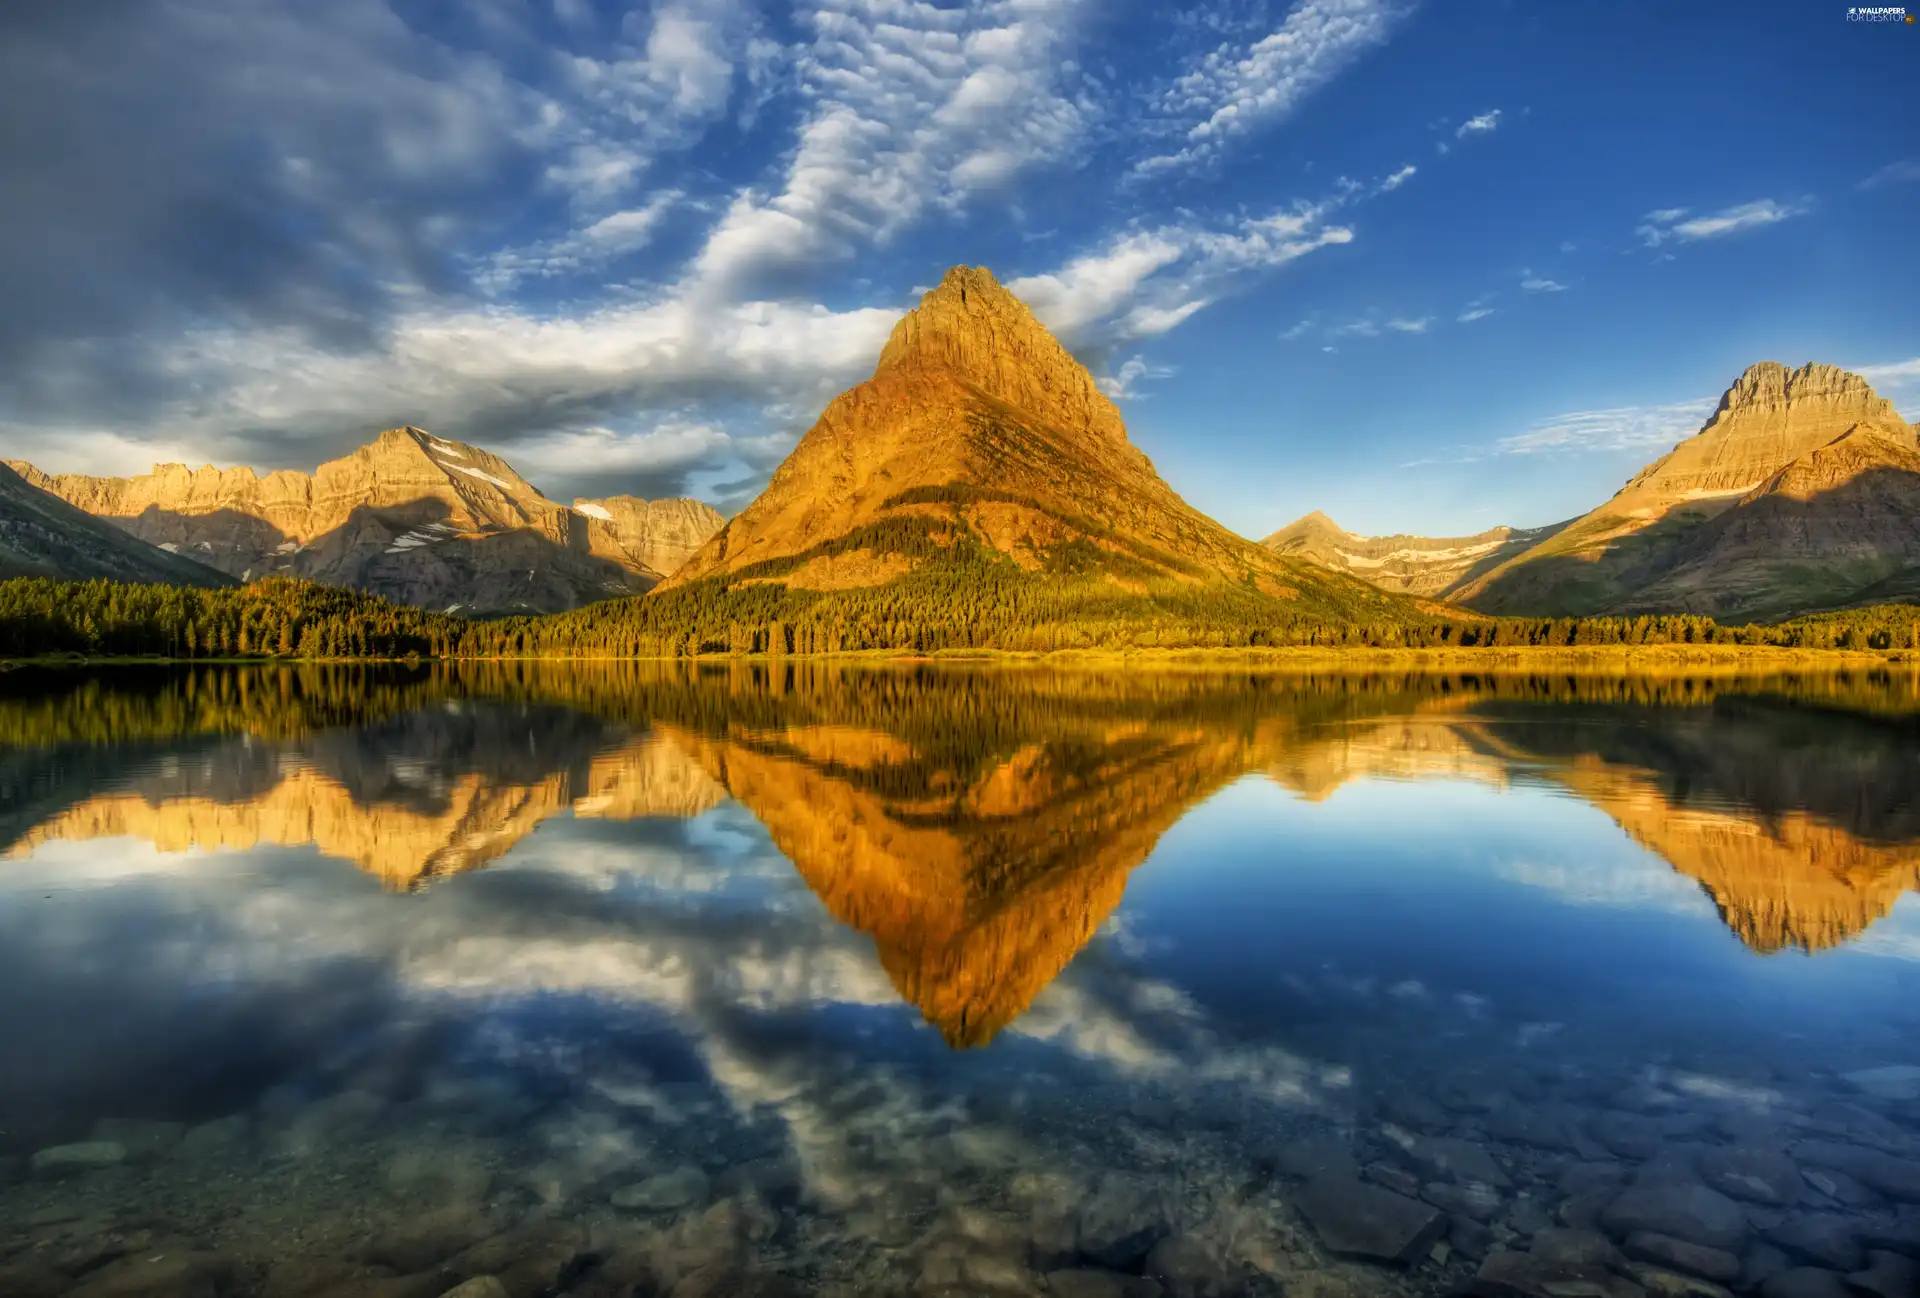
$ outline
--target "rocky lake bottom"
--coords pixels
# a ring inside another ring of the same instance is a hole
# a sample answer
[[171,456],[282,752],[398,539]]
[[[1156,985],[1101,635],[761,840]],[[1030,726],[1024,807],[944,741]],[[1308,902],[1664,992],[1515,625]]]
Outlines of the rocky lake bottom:
[[120,744],[44,744],[0,768],[0,1295],[6,1298],[632,1298],[636,1295],[1067,1295],[1078,1298],[1489,1294],[1498,1298],[1913,1298],[1920,1293],[1920,924],[1915,912],[1911,726],[1728,695],[1685,709],[1435,693],[1323,719],[1295,696],[1124,708],[1118,716],[1061,700],[1036,724],[971,707],[979,737],[959,756],[881,702],[714,706],[712,722],[436,691],[382,717],[327,727],[248,726]]

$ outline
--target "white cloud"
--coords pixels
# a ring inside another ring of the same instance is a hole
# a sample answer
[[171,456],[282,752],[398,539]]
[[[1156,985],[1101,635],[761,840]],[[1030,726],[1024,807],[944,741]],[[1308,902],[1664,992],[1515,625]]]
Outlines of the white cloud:
[[1552,293],[1565,291],[1566,286],[1551,279],[1534,275],[1529,272],[1523,272],[1523,277],[1520,282],[1520,287],[1525,291],[1531,293]]
[[1417,167],[1411,164],[1404,166],[1381,181],[1378,187],[1378,192],[1384,193],[1393,191],[1401,186],[1413,177],[1417,172]]
[[1065,83],[1078,79],[1064,50],[1079,8],[1075,0],[986,0],[955,10],[916,0],[832,0],[812,15],[813,40],[796,64],[802,95],[811,103],[778,192],[743,191],[736,196],[694,263],[694,277],[710,290],[728,292],[760,275],[811,267],[850,256],[857,248],[886,243],[929,209],[957,209],[1026,168],[1065,157],[1083,137],[1092,108]]
[[1162,379],[1173,376],[1173,368],[1150,364],[1140,355],[1129,357],[1112,375],[1097,380],[1101,390],[1115,400],[1135,398],[1141,395],[1139,385],[1142,381]]
[[1226,228],[1207,228],[1196,223],[1122,234],[1103,248],[1080,256],[1059,271],[1014,279],[1007,286],[1030,305],[1037,317],[1071,346],[1113,346],[1163,334],[1201,310],[1247,272],[1275,269],[1317,250],[1351,242],[1353,231],[1325,220],[1341,204],[1336,199],[1319,204],[1301,204],[1263,217],[1244,218]]
[[1900,184],[1920,181],[1920,160],[1906,159],[1891,163],[1881,168],[1859,184],[1860,189],[1873,189],[1892,184]]
[[1485,318],[1495,313],[1495,308],[1480,306],[1473,306],[1463,311],[1457,318],[1458,323],[1471,323]]
[[1397,332],[1413,334],[1425,333],[1432,321],[1433,317],[1429,316],[1414,318],[1397,318],[1386,321],[1386,328]]
[[1501,110],[1494,109],[1469,119],[1455,131],[1456,138],[1464,138],[1470,135],[1491,133],[1497,129],[1502,115]]
[[1609,451],[1665,451],[1684,438],[1698,431],[1717,403],[1710,399],[1696,399],[1662,405],[1621,407],[1564,414],[1547,419],[1524,432],[1500,439],[1496,447],[1501,454],[1585,453]]
[[1215,47],[1157,97],[1154,107],[1172,122],[1187,122],[1183,144],[1174,151],[1149,157],[1135,167],[1137,173],[1155,172],[1216,159],[1230,140],[1287,117],[1312,93],[1331,80],[1367,48],[1385,41],[1406,12],[1405,7],[1376,0],[1305,0],[1290,13],[1279,29],[1252,43],[1230,42]]
[[1813,208],[1810,200],[1782,203],[1768,198],[1727,208],[1717,212],[1686,219],[1689,208],[1662,209],[1649,213],[1637,230],[1647,247],[1655,247],[1672,240],[1686,242],[1718,237],[1774,224],[1809,212]]
[[615,211],[560,239],[527,247],[503,249],[491,255],[475,270],[475,283],[485,291],[496,293],[514,288],[522,279],[574,274],[596,268],[647,246],[667,214],[685,198],[679,190],[670,190],[655,196],[642,206]]
[[1853,372],[1866,379],[1871,384],[1878,386],[1899,386],[1920,381],[1920,357],[1904,361],[1853,367]]

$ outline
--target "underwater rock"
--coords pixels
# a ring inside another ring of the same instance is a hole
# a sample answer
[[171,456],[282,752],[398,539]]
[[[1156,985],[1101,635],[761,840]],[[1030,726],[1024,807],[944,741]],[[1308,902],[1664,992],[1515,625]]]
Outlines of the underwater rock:
[[1601,1214],[1602,1224],[1619,1239],[1643,1230],[1730,1252],[1738,1250],[1748,1234],[1748,1220],[1737,1204],[1720,1193],[1698,1183],[1666,1180],[1634,1183],[1621,1192]]
[[125,1146],[113,1141],[85,1141],[44,1148],[34,1154],[31,1161],[36,1175],[52,1177],[74,1174],[119,1165],[127,1159],[127,1150]]
[[1408,1266],[1425,1257],[1446,1228],[1446,1217],[1432,1206],[1338,1174],[1326,1173],[1307,1183],[1300,1195],[1297,1204],[1328,1250],[1336,1254]]

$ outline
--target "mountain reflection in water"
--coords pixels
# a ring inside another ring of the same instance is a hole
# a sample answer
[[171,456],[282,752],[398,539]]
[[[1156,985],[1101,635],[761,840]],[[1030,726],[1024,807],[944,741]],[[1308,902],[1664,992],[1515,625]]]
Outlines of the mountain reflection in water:
[[[0,672],[0,1295],[66,1298],[436,1298],[469,1281],[487,1298],[772,1298],[987,1294],[1124,1298],[1424,1298],[1473,1286],[1495,1293],[1713,1293],[1652,1266],[1680,1258],[1745,1296],[1796,1264],[1898,1288],[1920,1240],[1920,940],[1906,893],[1920,885],[1920,690],[1911,674],[1651,677],[1075,671],[1019,666],[528,665]],[[1601,1269],[1544,1260],[1603,1229]]]
[[893,985],[955,1046],[982,1045],[1024,1011],[1116,909],[1132,871],[1186,812],[1238,777],[1260,772],[1311,801],[1363,779],[1553,783],[1605,812],[1636,842],[1700,885],[1732,932],[1755,952],[1820,951],[1861,935],[1920,883],[1920,813],[1910,780],[1920,763],[1912,677],[1291,676],[1200,674],[1113,679],[1034,670],[551,668],[385,671],[322,668],[133,673],[48,692],[18,684],[71,684],[19,672],[0,704],[0,731],[12,745],[0,774],[0,850],[19,858],[56,839],[139,838],[166,852],[309,843],[401,890],[491,864],[555,814],[612,820],[699,816],[730,796],[748,809],[835,918],[871,936]]

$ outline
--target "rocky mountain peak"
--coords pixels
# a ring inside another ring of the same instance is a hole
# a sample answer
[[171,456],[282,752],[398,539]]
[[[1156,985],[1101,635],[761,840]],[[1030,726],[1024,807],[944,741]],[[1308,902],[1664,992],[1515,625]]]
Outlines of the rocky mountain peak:
[[926,368],[944,369],[988,395],[1034,415],[1061,429],[1125,442],[1125,430],[1119,411],[1097,386],[1089,373],[1015,295],[1000,284],[988,268],[956,266],[896,325],[881,355],[875,376]]
[[1723,396],[1716,415],[1782,410],[1805,407],[1829,410],[1854,409],[1861,420],[1893,416],[1892,403],[1878,396],[1864,378],[1830,364],[1809,363],[1794,371],[1774,361],[1762,361],[1751,366],[1738,377]]

